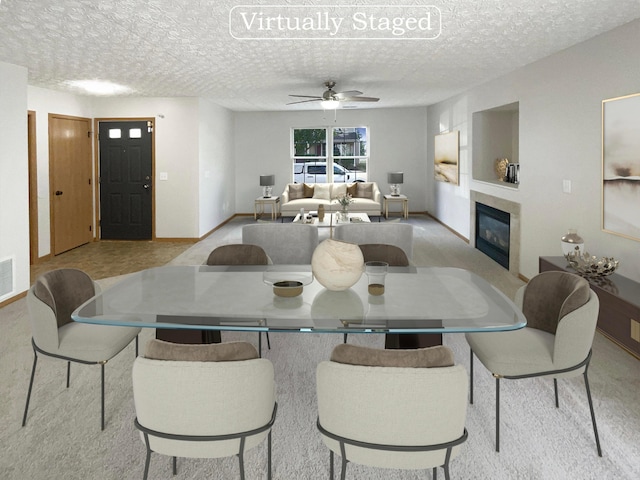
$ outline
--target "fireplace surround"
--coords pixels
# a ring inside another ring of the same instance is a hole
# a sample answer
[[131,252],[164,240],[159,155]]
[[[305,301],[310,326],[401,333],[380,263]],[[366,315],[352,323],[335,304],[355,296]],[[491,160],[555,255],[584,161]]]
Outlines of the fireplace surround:
[[520,204],[484,193],[470,190],[470,245],[477,248],[476,241],[476,204],[479,203],[509,214],[509,243],[507,255],[508,255],[508,271],[517,277],[520,273]]

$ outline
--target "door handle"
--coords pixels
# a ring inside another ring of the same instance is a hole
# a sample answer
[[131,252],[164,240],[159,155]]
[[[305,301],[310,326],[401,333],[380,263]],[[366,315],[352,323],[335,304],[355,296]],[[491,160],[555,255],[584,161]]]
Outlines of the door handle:
[[143,184],[143,188],[145,189],[149,189],[150,185],[148,184]]
[[55,195],[58,196],[62,195],[64,193],[61,191],[57,190],[56,192],[55,190]]

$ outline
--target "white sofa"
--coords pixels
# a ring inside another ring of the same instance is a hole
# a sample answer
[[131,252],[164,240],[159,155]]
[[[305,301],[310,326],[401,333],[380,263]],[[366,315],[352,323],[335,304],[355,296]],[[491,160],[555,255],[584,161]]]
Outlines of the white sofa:
[[280,208],[282,217],[295,217],[303,207],[306,211],[316,211],[321,203],[325,208],[325,212],[333,212],[340,211],[342,207],[338,201],[339,197],[347,193],[352,195],[353,201],[349,207],[349,212],[365,213],[371,216],[381,216],[382,209],[381,204],[382,196],[376,182],[356,182],[352,184],[341,183],[295,184],[287,184],[281,196],[281,204]]

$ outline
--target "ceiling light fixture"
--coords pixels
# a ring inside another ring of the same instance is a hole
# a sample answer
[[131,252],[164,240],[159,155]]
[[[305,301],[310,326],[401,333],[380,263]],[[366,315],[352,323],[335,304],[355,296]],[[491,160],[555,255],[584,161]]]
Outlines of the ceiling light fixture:
[[338,109],[341,103],[337,100],[332,100],[334,99],[330,100],[323,100],[322,99],[321,104],[324,109],[333,110]]
[[81,90],[88,94],[106,96],[124,94],[131,92],[133,90],[128,87],[107,81],[97,80],[74,80],[65,82],[65,84],[75,89]]

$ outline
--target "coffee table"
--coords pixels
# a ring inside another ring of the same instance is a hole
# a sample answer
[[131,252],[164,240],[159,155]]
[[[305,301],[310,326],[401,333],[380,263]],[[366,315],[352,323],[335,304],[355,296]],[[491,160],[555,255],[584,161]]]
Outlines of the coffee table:
[[[368,214],[354,212],[348,214],[348,220],[342,219],[342,215],[336,211],[332,213],[326,213],[322,222],[319,221],[317,216],[313,216],[310,224],[319,227],[331,227],[342,224],[351,223],[369,223],[371,222]],[[294,222],[300,223],[300,214],[297,214],[293,221]],[[312,214],[316,214],[318,212],[311,212]]]

